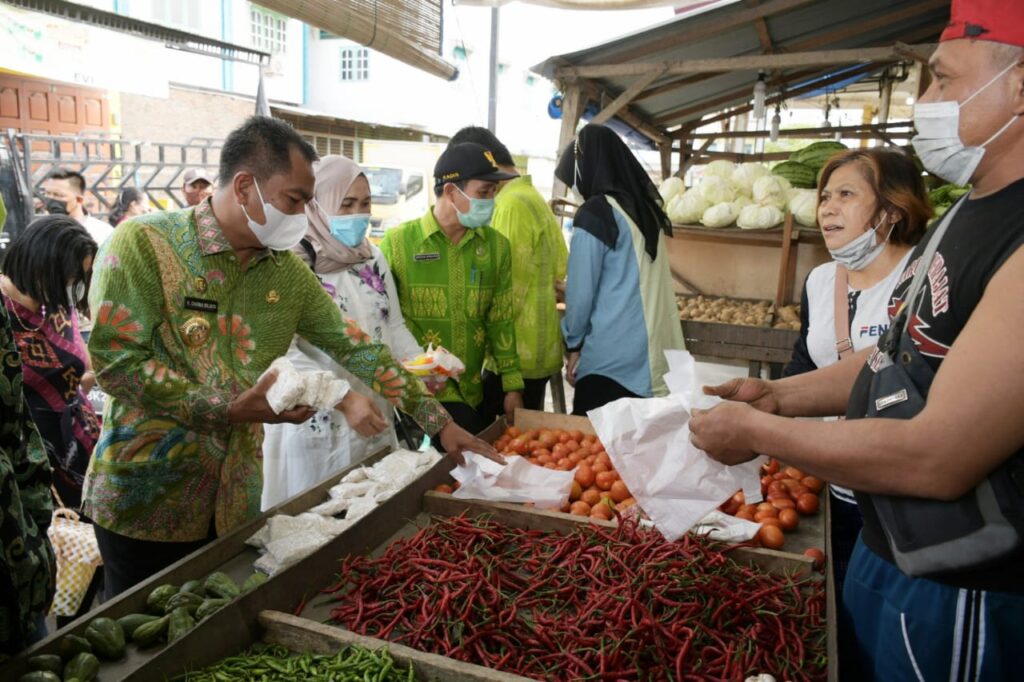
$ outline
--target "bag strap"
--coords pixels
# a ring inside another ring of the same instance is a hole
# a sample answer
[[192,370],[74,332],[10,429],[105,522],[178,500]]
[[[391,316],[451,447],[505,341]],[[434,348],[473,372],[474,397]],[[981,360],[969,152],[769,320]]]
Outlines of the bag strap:
[[835,347],[837,353],[841,359],[852,354],[854,349],[850,333],[848,287],[848,270],[842,265],[837,264],[835,275],[834,300],[834,325],[836,342]]
[[310,261],[309,266],[311,269],[315,271],[317,256],[316,252],[310,240],[304,237],[300,242],[300,245],[306,253]]
[[943,237],[953,218],[967,198],[967,194],[949,208],[935,228],[920,259],[912,282],[908,290],[904,305],[901,312],[905,316],[902,322],[901,335],[906,333],[910,323],[911,313],[918,304],[918,298],[921,293],[937,249]]

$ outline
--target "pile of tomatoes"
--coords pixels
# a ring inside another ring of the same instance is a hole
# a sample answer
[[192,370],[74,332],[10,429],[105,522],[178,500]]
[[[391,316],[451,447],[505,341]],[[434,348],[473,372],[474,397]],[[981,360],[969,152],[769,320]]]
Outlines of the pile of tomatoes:
[[765,500],[758,505],[747,504],[742,491],[738,492],[731,498],[720,506],[722,512],[762,524],[757,537],[765,548],[780,549],[785,541],[785,532],[796,530],[800,522],[800,516],[816,515],[820,504],[818,495],[824,487],[824,482],[791,466],[782,467],[778,461],[773,458],[761,468],[761,493]]
[[622,511],[635,504],[633,497],[612,464],[609,456],[597,436],[577,430],[547,429],[533,429],[523,430],[511,425],[494,443],[494,447],[505,456],[523,456],[532,464],[555,470],[567,471],[574,470],[574,479],[568,504],[560,510],[576,515],[608,520],[613,518],[613,508]]

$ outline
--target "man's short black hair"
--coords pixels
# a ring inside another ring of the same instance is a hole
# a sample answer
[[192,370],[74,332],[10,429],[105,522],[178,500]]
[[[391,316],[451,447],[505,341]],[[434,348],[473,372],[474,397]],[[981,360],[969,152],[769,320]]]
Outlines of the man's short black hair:
[[501,166],[514,167],[515,163],[507,147],[488,129],[477,126],[468,126],[458,131],[448,143],[448,147],[467,142],[471,142],[481,145],[491,152],[496,163]]
[[229,134],[221,151],[219,169],[219,184],[223,186],[229,184],[236,173],[244,170],[263,180],[273,175],[287,172],[291,169],[290,154],[292,148],[298,149],[305,159],[311,163],[319,158],[314,148],[288,123],[274,118],[254,115]]
[[80,172],[63,168],[57,168],[50,173],[46,179],[61,180],[68,180],[73,188],[76,188],[79,195],[84,195],[86,191],[86,182],[84,177]]

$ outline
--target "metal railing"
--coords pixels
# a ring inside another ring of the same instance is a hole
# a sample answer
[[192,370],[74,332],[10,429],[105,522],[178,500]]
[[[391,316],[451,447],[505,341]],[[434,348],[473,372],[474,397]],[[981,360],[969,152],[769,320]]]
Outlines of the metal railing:
[[[143,192],[156,207],[171,209],[186,206],[186,201],[182,193],[183,177],[187,168],[205,168],[212,176],[216,174],[222,140],[193,138],[183,144],[125,140],[116,136],[92,133],[80,135],[56,135],[25,133],[9,128],[4,135],[4,144],[17,179],[17,186],[29,209],[26,219],[32,219],[33,198],[42,195],[42,185],[50,173],[59,168],[81,171],[87,182],[86,205],[91,215],[102,218],[108,215],[123,187],[133,187]],[[16,223],[12,232],[19,231]]]

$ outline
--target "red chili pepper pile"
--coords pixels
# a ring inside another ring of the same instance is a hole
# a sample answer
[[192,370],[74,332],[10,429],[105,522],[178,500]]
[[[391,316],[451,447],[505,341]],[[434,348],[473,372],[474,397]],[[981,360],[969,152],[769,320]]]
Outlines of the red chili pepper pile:
[[348,557],[342,563],[339,582],[323,591],[336,595],[330,621],[362,634],[386,639],[422,650],[538,679],[741,680],[751,674],[770,673],[787,680],[817,680],[826,678],[824,600],[821,582],[812,579],[796,580],[737,564],[725,555],[726,546],[693,537],[669,544],[658,534],[625,520],[613,531],[583,526],[567,535],[510,528],[489,521],[459,517],[438,519],[412,537],[392,543],[380,558]]

